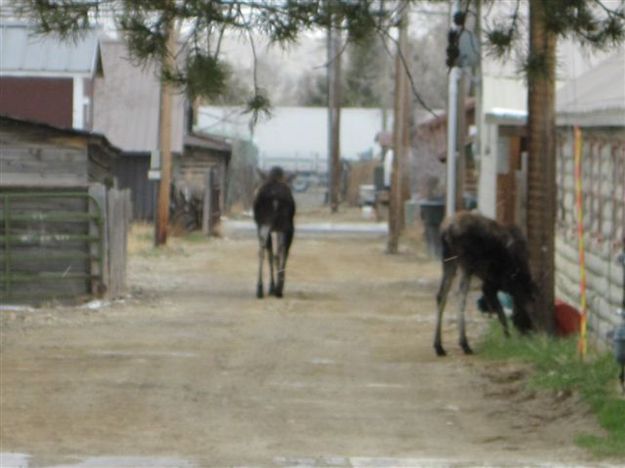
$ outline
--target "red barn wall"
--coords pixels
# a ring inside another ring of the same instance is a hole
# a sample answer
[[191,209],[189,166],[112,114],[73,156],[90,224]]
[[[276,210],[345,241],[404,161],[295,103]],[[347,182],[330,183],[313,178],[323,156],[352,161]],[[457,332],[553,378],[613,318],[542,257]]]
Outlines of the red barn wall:
[[51,125],[63,128],[72,128],[73,99],[73,80],[69,78],[43,78],[21,77],[0,77],[0,114]]

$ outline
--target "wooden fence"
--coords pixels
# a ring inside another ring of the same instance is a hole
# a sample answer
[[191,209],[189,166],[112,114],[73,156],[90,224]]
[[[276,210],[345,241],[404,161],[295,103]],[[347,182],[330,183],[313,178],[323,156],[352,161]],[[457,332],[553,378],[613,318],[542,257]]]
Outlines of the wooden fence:
[[132,215],[131,193],[129,189],[118,190],[114,189],[107,190],[102,184],[91,184],[89,191],[90,195],[96,199],[105,215],[103,230],[104,234],[103,257],[103,291],[93,291],[102,294],[109,298],[121,297],[126,291],[127,247],[128,234]]
[[102,185],[95,184],[88,189],[60,190],[48,189],[44,190],[8,189],[3,190],[0,197],[0,302],[5,303],[27,303],[36,304],[52,301],[80,301],[95,296],[117,297],[125,293],[126,273],[126,245],[130,214],[130,200],[128,191],[108,190]]

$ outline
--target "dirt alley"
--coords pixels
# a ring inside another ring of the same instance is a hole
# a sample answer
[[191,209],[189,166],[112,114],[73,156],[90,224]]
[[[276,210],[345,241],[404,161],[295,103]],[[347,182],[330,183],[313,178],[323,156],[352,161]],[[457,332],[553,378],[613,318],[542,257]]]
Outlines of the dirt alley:
[[[92,457],[109,457],[110,465],[133,466],[127,457],[156,457],[142,466],[473,466],[529,465],[569,463],[593,465],[591,458],[573,443],[576,434],[599,432],[593,418],[575,396],[539,394],[523,388],[529,370],[519,365],[487,363],[474,356],[464,357],[456,345],[455,302],[451,302],[443,335],[449,356],[437,359],[432,348],[435,292],[440,266],[410,249],[397,256],[385,255],[383,237],[296,237],[287,269],[286,298],[257,300],[254,296],[257,254],[255,240],[248,235],[214,240],[176,239],[160,254],[135,245],[129,267],[130,297],[95,310],[82,307],[47,307],[30,311],[1,312],[1,452],[30,454],[30,466],[72,466]],[[468,325],[473,344],[487,321],[472,310]]]

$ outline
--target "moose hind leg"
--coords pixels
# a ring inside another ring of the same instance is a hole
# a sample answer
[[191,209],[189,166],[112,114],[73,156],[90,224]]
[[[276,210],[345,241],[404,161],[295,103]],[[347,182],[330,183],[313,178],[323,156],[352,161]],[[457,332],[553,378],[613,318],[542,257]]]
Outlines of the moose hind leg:
[[445,307],[448,295],[456,272],[457,264],[454,260],[449,261],[444,261],[443,266],[443,275],[437,296],[437,311],[434,344],[435,351],[438,356],[445,356],[446,353],[442,345],[442,317]]
[[259,228],[258,234],[259,240],[259,263],[258,272],[257,289],[256,294],[257,298],[264,298],[263,275],[263,266],[265,254],[265,250],[267,245],[267,239],[269,232],[268,228],[264,226]]
[[274,269],[274,265],[275,257],[273,249],[272,235],[270,233],[267,240],[268,260],[269,266],[270,278],[269,295],[275,295],[276,290]]
[[277,284],[275,296],[280,298],[283,297],[283,294],[285,278],[286,252],[285,235],[282,231],[277,234],[277,258],[276,262],[277,272]]
[[466,335],[466,327],[465,318],[466,300],[470,285],[470,275],[463,271],[460,283],[459,292],[458,318],[459,336],[459,343],[465,354],[473,354],[473,352],[469,345]]

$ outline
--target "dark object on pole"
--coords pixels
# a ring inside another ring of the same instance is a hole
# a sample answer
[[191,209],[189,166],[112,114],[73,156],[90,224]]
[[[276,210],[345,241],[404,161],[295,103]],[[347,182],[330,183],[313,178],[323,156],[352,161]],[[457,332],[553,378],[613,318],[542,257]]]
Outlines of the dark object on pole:
[[454,29],[450,29],[448,33],[448,45],[446,51],[446,64],[449,69],[457,65],[459,54],[459,48],[458,44],[459,40],[459,32]]
[[463,11],[456,11],[453,16],[453,22],[457,27],[462,28],[464,27],[466,15]]

